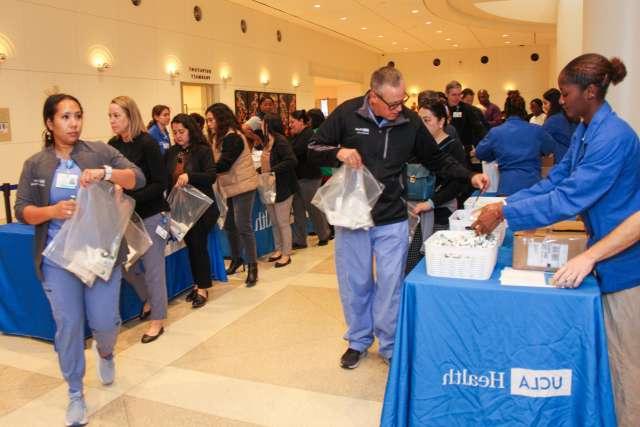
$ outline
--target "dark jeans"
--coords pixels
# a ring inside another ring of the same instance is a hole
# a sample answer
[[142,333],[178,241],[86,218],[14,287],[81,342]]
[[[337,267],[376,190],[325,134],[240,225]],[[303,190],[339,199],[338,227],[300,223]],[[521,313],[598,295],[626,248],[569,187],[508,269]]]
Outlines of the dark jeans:
[[243,258],[248,263],[257,263],[257,255],[256,242],[252,224],[252,214],[256,191],[252,190],[227,199],[228,209],[225,220],[224,228],[227,232],[231,255],[235,259]]
[[212,229],[216,219],[214,217],[212,222],[211,217],[205,214],[194,225],[185,236],[184,240],[188,250],[189,260],[194,281],[198,288],[203,289],[211,288],[211,269],[209,252],[208,247],[208,238],[209,234]]

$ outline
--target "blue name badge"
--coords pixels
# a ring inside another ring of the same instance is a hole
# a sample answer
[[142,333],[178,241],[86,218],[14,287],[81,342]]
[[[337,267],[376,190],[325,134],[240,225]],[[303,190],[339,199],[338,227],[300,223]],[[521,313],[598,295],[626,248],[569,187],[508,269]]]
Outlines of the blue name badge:
[[57,188],[68,189],[73,190],[77,188],[79,179],[79,175],[68,173],[58,173],[56,177],[56,181],[55,186]]

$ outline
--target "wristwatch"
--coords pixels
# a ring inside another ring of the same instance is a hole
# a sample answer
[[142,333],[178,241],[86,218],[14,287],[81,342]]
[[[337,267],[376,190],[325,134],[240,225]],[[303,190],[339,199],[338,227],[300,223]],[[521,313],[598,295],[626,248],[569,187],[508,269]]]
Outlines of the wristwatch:
[[104,165],[103,168],[105,172],[103,178],[103,180],[107,181],[111,180],[112,176],[113,169],[112,167],[108,165]]

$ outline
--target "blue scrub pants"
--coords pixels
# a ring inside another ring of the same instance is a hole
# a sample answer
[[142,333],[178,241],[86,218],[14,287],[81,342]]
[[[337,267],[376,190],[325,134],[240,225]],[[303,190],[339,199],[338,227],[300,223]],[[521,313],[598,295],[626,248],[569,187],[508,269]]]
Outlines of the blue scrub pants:
[[[397,223],[373,227],[368,230],[352,230],[341,227],[335,227],[335,260],[341,300],[348,329],[344,337],[349,343],[349,347],[358,351],[369,349],[376,335],[379,341],[379,352],[382,357],[390,358],[392,354],[398,313],[408,248],[408,220]],[[373,273],[373,261],[374,257],[376,274]]]
[[85,371],[84,343],[85,325],[85,315],[101,356],[112,354],[121,322],[119,310],[119,299],[122,274],[120,266],[115,267],[109,280],[106,282],[98,278],[90,289],[85,285],[72,273],[44,259],[42,266],[44,278],[43,287],[50,304],[56,325],[56,331],[54,343],[62,373],[69,386],[69,393],[83,392],[83,379]]

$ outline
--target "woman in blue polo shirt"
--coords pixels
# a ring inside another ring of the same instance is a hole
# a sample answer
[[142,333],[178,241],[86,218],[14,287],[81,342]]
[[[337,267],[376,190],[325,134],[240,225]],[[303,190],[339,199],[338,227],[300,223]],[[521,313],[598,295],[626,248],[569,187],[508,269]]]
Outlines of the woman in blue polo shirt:
[[[601,240],[630,216],[640,210],[640,141],[634,130],[623,120],[617,116],[605,99],[609,83],[618,84],[626,77],[626,66],[617,58],[609,60],[598,54],[585,54],[576,58],[564,67],[558,79],[565,110],[570,117],[580,117],[582,121],[573,135],[570,147],[562,161],[552,169],[547,179],[506,199],[506,205],[499,203],[486,206],[473,226],[479,234],[489,232],[504,218],[514,231],[545,226],[580,214],[584,219],[590,236],[589,247]],[[640,335],[640,311],[638,307],[640,300],[640,243],[636,242],[625,250],[595,264],[595,270],[603,296],[605,320],[618,421],[620,425],[640,425],[640,402],[636,383],[640,375]],[[573,284],[576,273],[562,276],[564,282],[557,285]]]
[[540,126],[526,122],[526,109],[524,100],[520,95],[507,98],[505,105],[505,112],[507,119],[504,123],[496,127],[492,128],[476,148],[475,154],[478,159],[490,162],[497,161],[501,177],[498,189],[499,194],[510,195],[522,189],[532,186],[541,179],[541,156],[552,153],[555,145],[553,140]]
[[152,119],[147,126],[148,132],[158,144],[163,155],[170,147],[170,136],[167,128],[170,122],[170,110],[168,106],[164,105],[155,105],[152,110]]
[[560,100],[561,94],[559,90],[555,88],[551,88],[543,94],[543,108],[547,116],[542,127],[555,141],[554,158],[554,164],[559,164],[566,153],[570,145],[571,137],[579,122],[574,119],[569,119],[560,104]]

